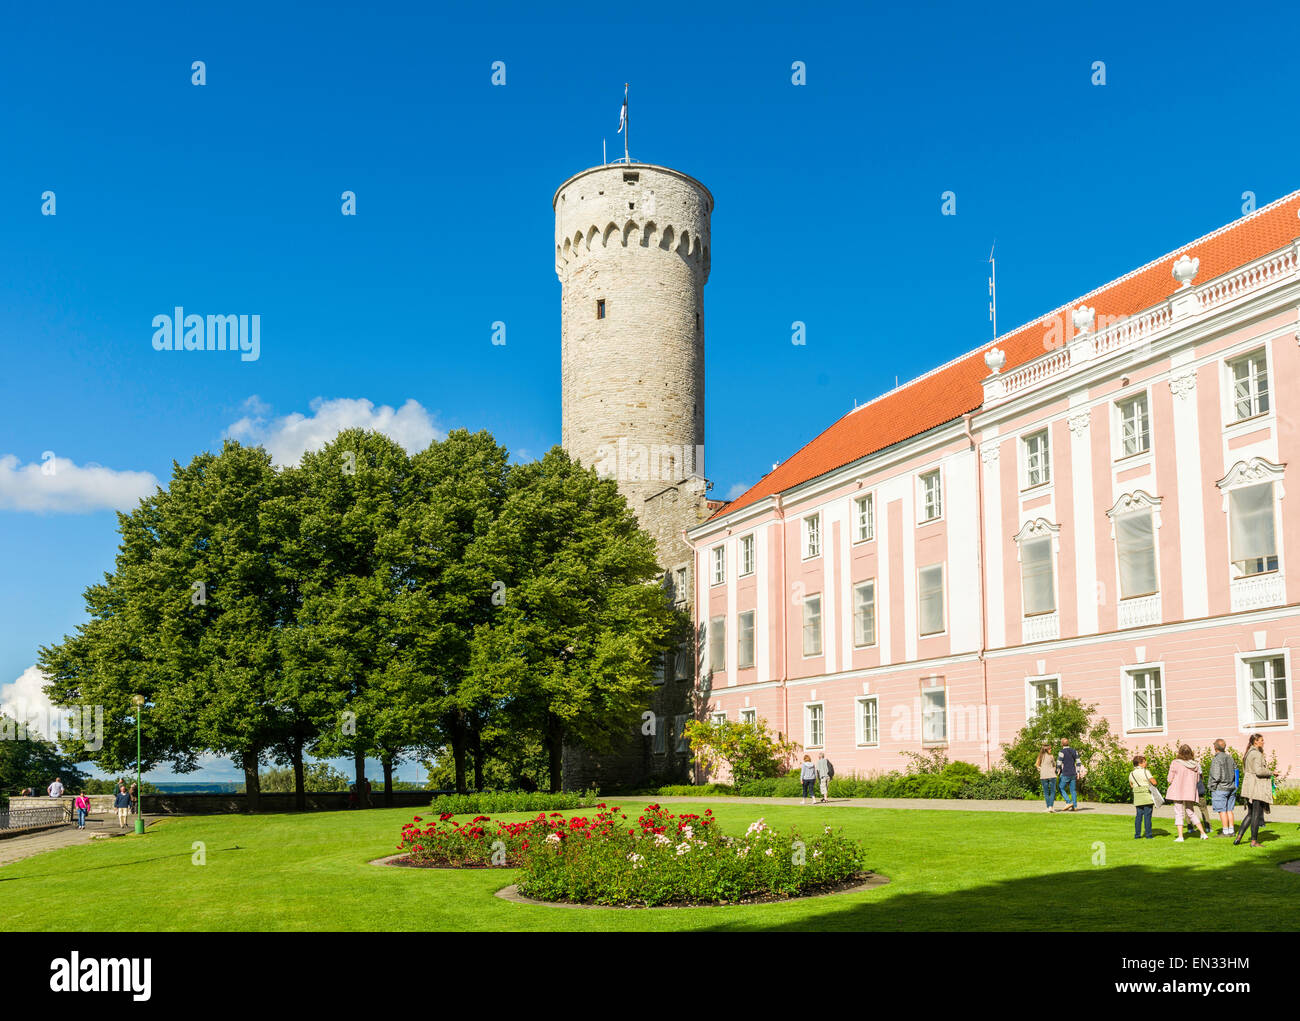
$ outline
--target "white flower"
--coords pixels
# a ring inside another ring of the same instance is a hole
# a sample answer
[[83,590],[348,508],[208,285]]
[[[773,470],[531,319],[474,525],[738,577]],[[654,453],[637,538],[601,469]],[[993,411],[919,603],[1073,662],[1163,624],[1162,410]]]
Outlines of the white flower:
[[746,836],[763,833],[767,828],[765,824],[765,817],[761,817],[750,825],[746,832]]
[[768,856],[772,856],[774,852],[772,848],[768,848],[764,853]]
[[693,838],[693,830],[689,825],[683,828],[682,832],[685,839],[689,840]]
[[555,843],[559,843],[561,839],[558,833],[552,833],[546,838],[546,842]]
[[633,852],[627,856],[627,860],[631,861],[634,869],[642,868],[643,856]]
[[749,846],[745,845],[737,851],[737,857],[743,858],[748,854],[750,850]]
[[684,841],[676,847],[676,854],[680,856],[689,852],[691,845],[687,842]]
[[825,834],[830,834],[831,832],[831,827],[827,826],[823,829]]
[[656,834],[654,838],[655,843],[661,845],[668,845],[673,842],[664,834]]
[[814,859],[821,857],[822,853],[820,849],[815,850],[813,855]]

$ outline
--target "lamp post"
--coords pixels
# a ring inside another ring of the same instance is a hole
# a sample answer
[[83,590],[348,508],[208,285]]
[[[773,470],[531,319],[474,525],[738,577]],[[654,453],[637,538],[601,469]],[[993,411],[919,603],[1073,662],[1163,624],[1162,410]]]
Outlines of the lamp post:
[[135,834],[142,835],[146,831],[142,815],[142,801],[141,758],[141,716],[143,707],[145,703],[145,697],[141,694],[135,694],[132,699],[136,707],[137,731],[137,817],[135,821]]

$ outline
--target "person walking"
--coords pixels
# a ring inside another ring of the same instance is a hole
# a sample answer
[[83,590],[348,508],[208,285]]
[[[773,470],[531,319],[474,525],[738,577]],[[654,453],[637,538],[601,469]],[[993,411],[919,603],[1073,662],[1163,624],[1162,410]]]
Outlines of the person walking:
[[51,798],[62,798],[64,791],[64,787],[59,776],[57,776],[47,789],[48,796]]
[[1231,755],[1226,749],[1225,739],[1217,739],[1214,743],[1215,752],[1210,765],[1208,788],[1210,793],[1212,810],[1218,814],[1221,826],[1218,836],[1231,836],[1234,832],[1234,813],[1237,787],[1236,778],[1236,765]]
[[1264,757],[1264,739],[1263,734],[1255,733],[1250,735],[1241,768],[1241,796],[1249,801],[1249,814],[1234,842],[1234,846],[1240,843],[1248,828],[1251,832],[1250,847],[1259,847],[1258,831],[1263,822],[1263,815],[1268,812],[1273,800],[1272,783],[1273,774]]
[[76,828],[84,830],[88,811],[90,806],[89,800],[83,790],[75,797],[74,802],[77,818]]
[[1046,807],[1045,810],[1050,813],[1054,811],[1055,791],[1057,779],[1057,762],[1048,743],[1042,743],[1035,764],[1038,771]]
[[1058,794],[1064,802],[1068,798],[1069,808],[1062,811],[1077,811],[1077,780],[1079,764],[1079,755],[1076,749],[1070,746],[1069,738],[1063,737],[1061,741],[1062,747],[1057,756],[1058,784]]
[[1144,755],[1139,754],[1132,757],[1133,767],[1128,778],[1133,794],[1133,802],[1135,806],[1135,839],[1143,838],[1142,828],[1145,822],[1145,839],[1153,839],[1152,825],[1154,809],[1154,796],[1151,790],[1156,780],[1146,767],[1147,761]]
[[130,806],[132,814],[138,814],[139,810],[139,794],[136,783],[132,783],[129,792]]
[[116,810],[120,830],[127,827],[131,804],[131,797],[124,783],[120,783],[114,799],[114,806]]
[[801,805],[807,805],[807,799],[814,796],[813,788],[816,775],[816,768],[809,754],[805,754],[802,762],[800,775],[802,791]]
[[826,803],[828,799],[829,781],[834,777],[834,769],[831,763],[822,751],[815,765],[815,769],[819,790],[821,803]]
[[1184,816],[1188,818],[1203,839],[1208,839],[1195,805],[1199,802],[1198,786],[1200,782],[1200,767],[1189,745],[1183,744],[1179,749],[1178,755],[1171,764],[1169,770],[1167,800],[1173,803],[1175,820],[1178,835],[1175,842],[1183,842]]

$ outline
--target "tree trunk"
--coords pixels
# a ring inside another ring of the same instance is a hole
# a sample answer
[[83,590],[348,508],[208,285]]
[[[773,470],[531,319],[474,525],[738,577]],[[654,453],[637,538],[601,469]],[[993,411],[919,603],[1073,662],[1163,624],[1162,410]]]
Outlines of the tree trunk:
[[452,748],[456,787],[457,793],[463,795],[467,793],[465,776],[466,772],[466,739],[463,715],[459,710],[451,714],[448,727],[449,737]]
[[385,754],[381,759],[384,775],[384,806],[391,807],[393,803],[393,760],[391,754]]
[[249,813],[254,814],[258,813],[260,805],[260,779],[258,769],[258,756],[251,756],[244,759],[244,766],[246,794],[246,800]]
[[563,728],[558,719],[552,714],[548,714],[546,733],[546,741],[549,760],[550,790],[553,794],[562,791],[563,775]]
[[304,760],[303,751],[303,739],[299,736],[294,736],[292,743],[292,757],[295,780],[295,806],[298,811],[305,811],[307,806],[306,801]]
[[470,739],[474,757],[474,767],[475,787],[476,791],[482,791],[484,786],[483,779],[483,755],[481,733],[480,728],[476,727],[471,731]]
[[365,808],[370,806],[365,789],[366,780],[365,769],[365,752],[359,748],[354,754],[354,764],[355,780],[358,808]]

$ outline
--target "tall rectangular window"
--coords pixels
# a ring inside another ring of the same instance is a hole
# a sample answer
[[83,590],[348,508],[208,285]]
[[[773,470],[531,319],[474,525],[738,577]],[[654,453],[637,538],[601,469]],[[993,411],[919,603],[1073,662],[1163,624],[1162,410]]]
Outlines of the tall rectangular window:
[[716,672],[726,671],[726,619],[724,615],[711,618],[709,625],[709,660],[710,670]]
[[654,754],[665,754],[667,747],[667,729],[666,720],[656,719],[654,723],[653,748]]
[[1150,421],[1147,395],[1143,393],[1126,400],[1119,402],[1121,457],[1126,457],[1147,451],[1150,447]]
[[606,304],[605,299],[597,299],[596,306],[596,319],[604,319],[606,316]]
[[942,514],[942,492],[940,471],[936,469],[920,476],[922,495],[922,522],[938,519]]
[[947,742],[946,715],[946,691],[942,687],[922,690],[922,713],[923,743],[928,744],[941,744]]
[[877,745],[879,741],[879,730],[878,703],[875,696],[858,699],[858,709],[859,745]]
[[1059,680],[1054,678],[1033,680],[1028,682],[1029,692],[1029,709],[1031,717],[1049,707],[1059,696]]
[[860,648],[876,644],[876,623],[875,588],[874,579],[859,584],[854,587],[854,644]]
[[665,683],[665,662],[666,658],[664,654],[660,654],[655,656],[653,663],[653,683],[656,685],[661,685]]
[[738,654],[737,669],[751,669],[754,665],[755,635],[755,611],[751,610],[743,612],[738,615]]
[[819,704],[806,706],[805,732],[807,739],[807,747],[821,747],[824,743],[824,707]]
[[854,505],[855,509],[855,542],[868,541],[874,539],[874,508],[873,494],[867,494],[855,499]]
[[1117,516],[1114,521],[1119,570],[1120,598],[1130,598],[1154,594],[1158,589],[1155,543],[1152,512],[1148,511]]
[[1269,409],[1269,379],[1264,349],[1261,349],[1228,363],[1231,378],[1234,418],[1238,421],[1267,413]]
[[726,582],[726,553],[725,546],[720,545],[711,549],[712,561],[712,571],[711,584],[720,585]]
[[804,560],[820,556],[822,547],[820,525],[820,515],[813,515],[803,519],[804,529]]
[[813,595],[804,597],[803,606],[803,655],[808,656],[822,655],[821,599],[820,595]]
[[1161,729],[1164,724],[1162,678],[1159,668],[1143,668],[1128,671],[1127,675],[1129,679],[1132,729],[1137,730]]
[[684,641],[678,644],[675,656],[674,671],[675,680],[681,681],[690,680],[692,675],[691,660],[691,641]]
[[1052,613],[1056,610],[1052,540],[1051,535],[1022,541],[1020,551],[1024,616]]
[[757,710],[753,708],[743,708],[740,712],[741,723],[750,726],[757,726]]
[[1042,430],[1024,438],[1025,480],[1025,488],[1032,488],[1050,483],[1051,477],[1048,430]]
[[945,627],[943,580],[943,564],[918,569],[919,631],[922,636],[943,632]]
[[742,536],[739,542],[740,552],[740,576],[747,576],[753,574],[755,570],[755,537],[751,535]]
[[1285,723],[1289,721],[1289,704],[1285,656],[1267,656],[1243,661],[1247,673],[1248,695],[1251,726]]
[[688,717],[685,715],[676,715],[674,722],[674,736],[676,740],[675,745],[677,753],[689,753],[690,749],[690,742],[685,730]]
[[1229,496],[1230,554],[1235,577],[1242,577],[1277,571],[1278,565],[1275,526],[1273,483],[1265,483],[1231,490]]

